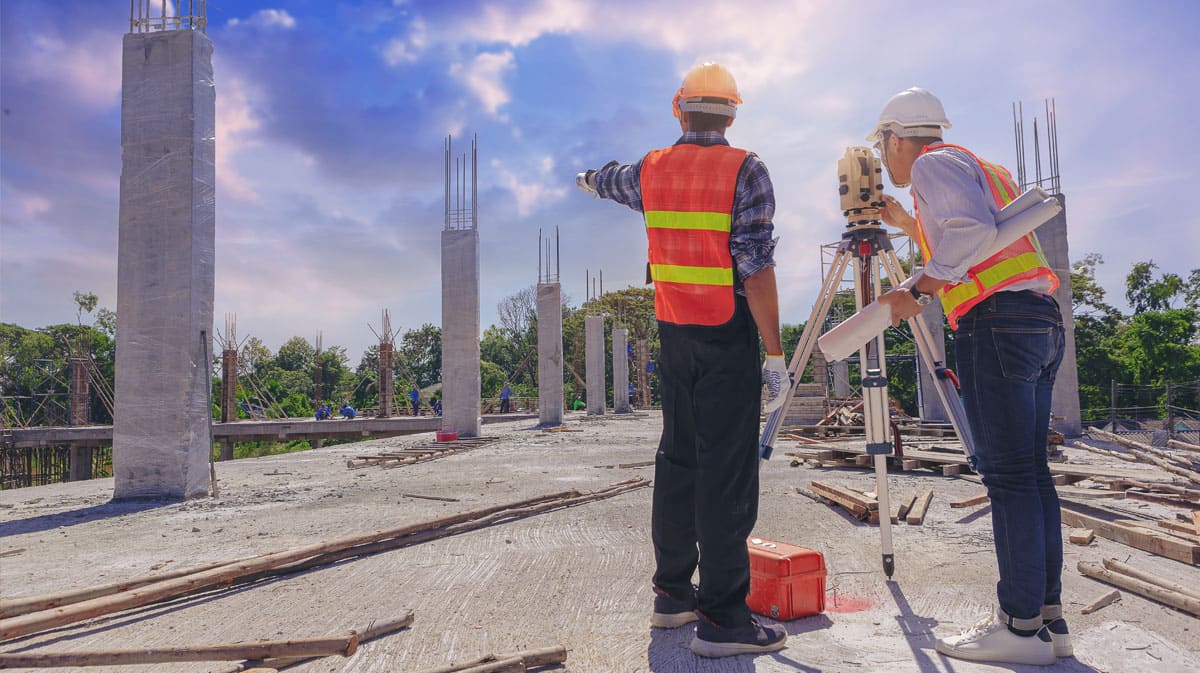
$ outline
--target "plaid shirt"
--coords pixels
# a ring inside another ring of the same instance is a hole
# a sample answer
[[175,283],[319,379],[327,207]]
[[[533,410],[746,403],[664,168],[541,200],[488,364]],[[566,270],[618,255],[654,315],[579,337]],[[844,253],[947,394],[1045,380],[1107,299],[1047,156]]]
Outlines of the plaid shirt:
[[[733,205],[730,238],[730,250],[736,269],[735,288],[738,294],[744,294],[741,281],[764,269],[774,266],[773,253],[777,241],[772,237],[775,202],[772,183],[765,164],[754,153],[748,153],[737,175]],[[642,159],[631,165],[612,165],[599,169],[595,177],[596,190],[599,196],[621,203],[638,212],[643,212],[640,177]],[[685,132],[675,144],[693,144],[704,146],[729,143],[719,131]]]

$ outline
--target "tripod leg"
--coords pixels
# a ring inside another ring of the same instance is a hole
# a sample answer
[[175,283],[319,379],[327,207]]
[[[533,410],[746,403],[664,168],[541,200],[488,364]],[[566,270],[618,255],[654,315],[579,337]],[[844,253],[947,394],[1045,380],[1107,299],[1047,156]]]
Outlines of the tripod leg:
[[[952,426],[965,447],[969,468],[976,470],[973,436],[954,381],[950,376],[944,362],[937,360],[934,355],[934,343],[922,317],[919,313],[908,321],[913,333],[918,353],[935,378],[935,390],[944,407],[949,413]],[[893,251],[884,251],[882,260],[896,286],[905,280],[903,271]]]
[[769,415],[760,438],[759,449],[760,459],[765,460],[769,458],[773,450],[773,446],[794,394],[794,382],[801,376],[809,360],[827,315],[851,258],[850,251],[840,248],[836,254],[829,274],[826,278],[789,364],[790,381],[786,391],[783,405]]
[[[862,388],[864,407],[864,427],[867,453],[873,455],[876,478],[876,494],[879,510],[880,539],[882,563],[885,574],[889,579],[893,576],[895,567],[890,514],[890,495],[887,477],[887,458],[892,452],[891,447],[884,336],[880,334],[860,348],[860,369],[862,373]],[[856,267],[859,292],[855,294],[859,310],[881,293],[880,265],[878,257],[873,255],[862,259]]]

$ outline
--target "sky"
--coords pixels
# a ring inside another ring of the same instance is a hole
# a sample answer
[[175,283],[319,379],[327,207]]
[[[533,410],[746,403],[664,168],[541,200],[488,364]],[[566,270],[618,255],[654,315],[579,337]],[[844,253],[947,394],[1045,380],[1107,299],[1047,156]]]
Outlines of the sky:
[[[862,145],[887,98],[912,85],[938,94],[953,125],[945,138],[1016,171],[1012,104],[1024,104],[1029,172],[1033,172],[1032,121],[1044,131],[1044,100],[1055,99],[1062,192],[1066,195],[1071,258],[1102,254],[1098,277],[1111,302],[1124,307],[1123,278],[1135,261],[1153,260],[1161,270],[1185,275],[1200,261],[1200,217],[1187,196],[1200,182],[1197,106],[1200,101],[1200,4],[1189,0],[1016,2],[734,2],[714,0],[256,1],[208,0],[208,36],[214,44],[217,166],[215,323],[236,314],[238,337],[257,336],[273,351],[293,335],[345,347],[352,365],[375,339],[385,307],[399,332],[440,321],[440,233],[443,226],[443,142],[452,134],[457,153],[478,136],[482,326],[498,323],[497,303],[537,281],[539,231],[560,231],[562,291],[576,307],[586,297],[585,274],[603,271],[606,290],[642,285],[646,237],[640,216],[618,204],[593,200],[573,186],[576,172],[614,160],[629,163],[679,137],[670,101],[687,69],[708,59],[728,66],[745,100],[727,137],[734,145],[756,152],[768,166],[776,191],[776,261],[783,323],[806,320],[821,283],[820,245],[837,240],[844,225],[836,193],[836,162],[847,146]],[[0,0],[0,320],[33,328],[75,320],[74,290],[95,292],[101,305],[115,310],[121,145],[121,43],[130,23],[124,0]],[[887,191],[909,205],[906,189]]]

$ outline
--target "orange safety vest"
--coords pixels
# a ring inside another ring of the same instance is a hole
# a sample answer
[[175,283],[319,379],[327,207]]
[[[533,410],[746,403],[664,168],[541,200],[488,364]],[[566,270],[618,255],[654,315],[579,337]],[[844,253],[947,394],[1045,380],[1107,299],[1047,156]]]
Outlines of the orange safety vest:
[[[938,291],[943,308],[952,329],[957,329],[957,320],[979,303],[993,294],[1018,282],[1043,277],[1051,283],[1051,292],[1058,287],[1059,279],[1050,267],[1035,234],[1031,232],[994,255],[968,270],[968,282],[948,284]],[[1002,208],[1019,195],[1018,187],[1008,170],[1002,166],[981,160],[968,150],[957,145],[945,144],[933,144],[925,147],[920,154],[940,148],[953,148],[965,153],[978,163],[987,178],[988,186],[997,208]],[[918,242],[927,265],[934,253],[926,235],[914,194],[914,209],[916,213]]]
[[650,275],[655,285],[655,313],[660,321],[681,325],[717,326],[728,322],[734,314],[734,265],[729,245],[735,187],[740,167],[749,152],[724,145],[701,146],[692,144],[680,144],[650,152],[643,161],[640,174],[643,208],[647,228]]

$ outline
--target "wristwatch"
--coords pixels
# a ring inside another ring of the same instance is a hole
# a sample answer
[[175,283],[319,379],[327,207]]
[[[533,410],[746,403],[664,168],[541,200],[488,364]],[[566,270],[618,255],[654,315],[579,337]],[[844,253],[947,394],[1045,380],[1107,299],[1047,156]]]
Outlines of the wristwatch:
[[918,305],[923,306],[928,305],[932,300],[932,295],[920,291],[915,286],[908,288],[909,293],[914,299]]

